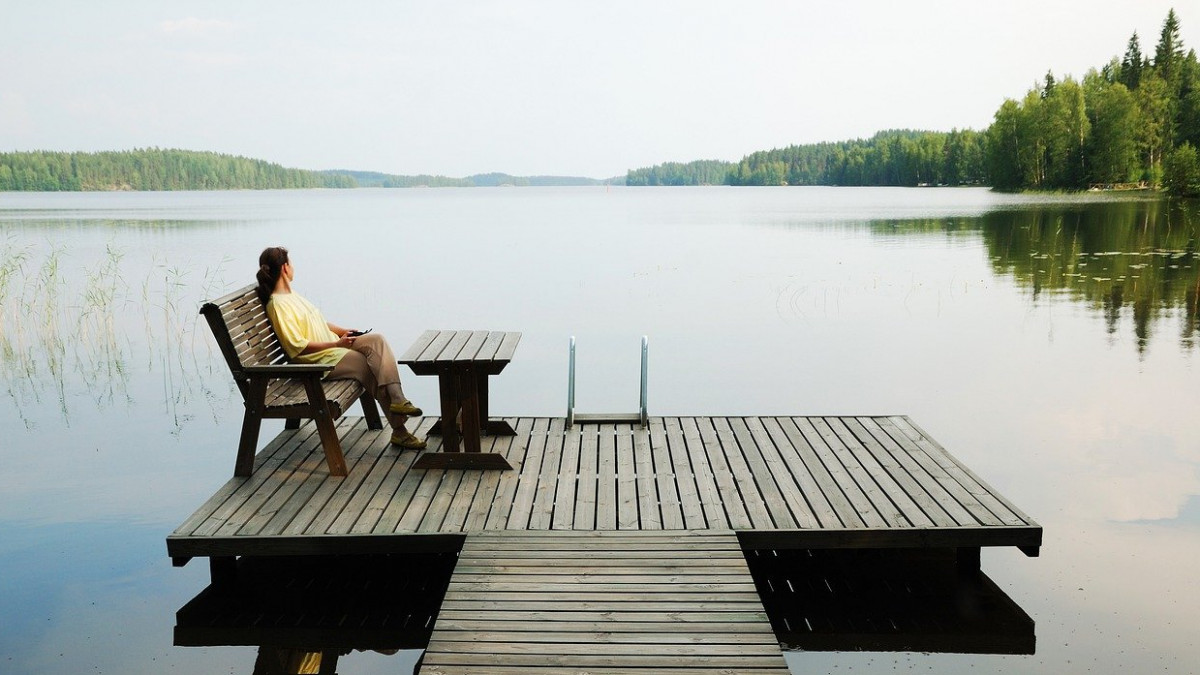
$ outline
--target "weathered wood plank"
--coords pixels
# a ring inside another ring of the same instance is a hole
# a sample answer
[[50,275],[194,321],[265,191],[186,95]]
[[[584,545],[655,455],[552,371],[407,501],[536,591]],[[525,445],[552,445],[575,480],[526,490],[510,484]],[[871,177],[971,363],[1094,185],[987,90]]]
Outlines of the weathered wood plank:
[[904,487],[912,484],[911,478],[902,472],[891,457],[879,451],[876,443],[866,443],[854,433],[857,423],[851,418],[826,418],[831,429],[837,434],[867,472],[871,474],[877,484],[906,521],[913,527],[928,527],[933,525],[935,521],[915,501],[916,495],[911,494]]
[[769,468],[764,461],[762,455],[743,418],[731,418],[717,421],[719,425],[723,421],[728,427],[757,489],[767,507],[774,527],[781,529],[797,529],[797,521],[788,508],[777,508],[787,503]]
[[984,504],[1006,525],[1031,524],[1032,520],[984,482],[964,465],[948,453],[933,438],[926,434],[907,417],[892,417],[893,421],[901,428],[911,429],[915,437],[915,442],[924,450],[967,490]]
[[826,418],[813,418],[808,421],[819,435],[824,443],[844,469],[852,478],[859,491],[867,500],[870,506],[869,512],[875,514],[884,527],[908,527],[910,524],[877,483],[872,473],[863,466],[857,456],[834,430]]
[[540,472],[548,441],[550,419],[538,419],[529,437],[529,448],[525,462],[520,469],[515,493],[505,529],[518,530],[528,530]]
[[[598,488],[599,458],[598,439],[594,426],[577,426],[576,429],[580,439],[579,460],[576,499],[572,528],[578,530],[588,530],[596,528],[596,513]],[[560,528],[555,529],[572,529],[567,527]]]
[[516,435],[497,438],[492,451],[502,454],[514,469],[513,471],[489,471],[482,477],[474,499],[471,504],[462,529],[466,532],[483,531],[487,526],[493,509],[504,509],[503,519],[497,517],[497,523],[507,518],[508,507],[503,506],[511,497],[510,488],[515,490],[516,480],[524,465],[529,435],[532,425],[532,418],[510,418],[506,420],[514,430]]
[[[229,480],[215,493],[210,497],[190,516],[174,530],[173,535],[182,536],[197,534],[196,530],[203,523],[211,519],[215,522],[224,519],[217,514],[239,490],[245,490],[247,480],[243,478],[234,478]],[[285,430],[269,442],[257,455],[255,461],[260,466],[267,462],[278,452],[290,452],[290,448],[296,448],[306,443],[316,432],[315,424],[308,423],[295,430]],[[309,452],[315,452],[317,448],[311,447]]]
[[[662,529],[671,530],[686,529],[679,492],[663,420],[659,418],[654,418],[649,421],[649,437],[655,487],[658,495],[657,504],[662,520]],[[646,436],[646,430],[639,430],[639,435]]]
[[702,529],[707,526],[696,469],[693,464],[679,418],[664,418],[662,422],[664,427],[667,445],[670,454],[672,471],[675,476],[685,529]]
[[766,432],[760,419],[756,417],[742,419],[753,442],[753,446],[772,477],[797,526],[803,529],[810,529],[818,527],[819,523],[801,488],[797,483],[789,465],[783,460],[772,438]]
[[569,530],[573,528],[575,510],[579,502],[578,493],[580,489],[580,456],[582,440],[579,426],[574,428],[561,430],[563,437],[562,457],[557,477],[556,489],[553,495],[553,516],[550,528],[557,530]]
[[[548,530],[552,524],[560,478],[563,452],[565,443],[564,432],[565,421],[559,417],[552,420],[547,433],[541,468],[536,475],[536,484],[528,527],[532,530]],[[571,490],[573,500],[573,484]]]
[[694,418],[676,418],[682,435],[683,447],[691,463],[695,482],[704,520],[704,527],[715,529],[729,529],[730,525],[722,503],[713,469]]
[[[529,419],[522,419],[517,426],[516,430],[521,440],[519,458],[509,453],[506,457],[514,467],[514,471],[494,472],[500,474],[494,500],[491,504],[484,525],[484,530],[504,529],[509,519],[516,492],[520,484],[520,480],[532,464],[540,469],[540,457],[531,457],[529,450],[532,445],[532,440],[537,432],[543,433],[548,427],[548,421]],[[519,459],[519,464],[513,460]]]
[[653,481],[653,468],[647,436],[628,424],[616,424],[615,428],[616,438],[617,481],[619,500],[617,511],[619,530],[650,530],[663,529]]
[[602,531],[617,531],[618,513],[617,465],[615,428],[612,424],[598,426],[599,469],[598,474],[598,496],[596,529]]
[[[495,471],[466,471],[464,475],[458,489],[454,491],[439,495],[439,501],[445,501],[445,515],[438,530],[444,532],[457,532],[462,531],[480,487],[485,477],[500,473]],[[506,447],[496,442],[502,438],[506,443],[513,437],[503,437],[489,436],[481,440],[481,453],[496,452],[502,454]]]
[[843,523],[830,501],[831,495],[826,492],[832,492],[833,498],[841,497],[841,493],[830,481],[823,483],[818,480],[812,469],[805,460],[801,450],[794,445],[794,441],[798,440],[804,449],[809,450],[802,438],[789,437],[780,426],[778,420],[769,418],[759,421],[763,430],[774,446],[776,456],[788,472],[803,498],[807,500],[807,506],[818,522],[808,525],[812,527],[839,527]]
[[[294,464],[289,472],[285,466],[278,467],[269,478],[269,481],[278,483],[269,499],[265,501],[237,532],[240,535],[255,535],[262,534],[272,520],[282,512],[284,518],[298,509],[292,499],[302,488],[310,483],[308,479],[314,473],[324,471],[325,460],[318,444],[310,444],[311,452],[306,455],[301,462]],[[360,418],[356,420],[349,420],[338,429],[344,448],[350,448],[347,454],[355,454],[354,447],[368,431],[365,423]],[[265,485],[256,492],[261,493],[268,492]]]
[[[914,499],[938,525],[973,525],[977,522],[971,515],[928,470],[927,466],[918,461],[901,447],[873,418],[860,417],[855,419],[862,431],[875,443],[894,458],[897,464],[912,477],[913,484],[907,485],[906,489],[917,490],[926,495],[929,499]],[[937,471],[942,472],[934,463],[930,462]],[[934,513],[945,514],[945,517],[935,516]]]

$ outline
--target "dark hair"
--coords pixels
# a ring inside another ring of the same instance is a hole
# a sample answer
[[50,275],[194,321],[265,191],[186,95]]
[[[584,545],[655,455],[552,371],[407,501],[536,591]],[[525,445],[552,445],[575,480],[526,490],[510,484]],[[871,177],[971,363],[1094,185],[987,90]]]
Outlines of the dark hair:
[[281,274],[282,266],[289,261],[287,248],[282,247],[267,247],[260,255],[259,260],[260,266],[256,276],[258,283],[257,293],[264,304],[268,301]]

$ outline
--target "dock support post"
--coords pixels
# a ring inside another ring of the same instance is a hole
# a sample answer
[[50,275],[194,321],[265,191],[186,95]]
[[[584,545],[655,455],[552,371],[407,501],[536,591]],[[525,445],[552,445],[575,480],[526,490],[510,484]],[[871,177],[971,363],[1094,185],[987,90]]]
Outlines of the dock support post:
[[960,574],[973,574],[978,573],[981,569],[981,547],[960,547],[956,549],[956,558],[957,568]]
[[213,586],[219,588],[232,588],[237,582],[237,558],[233,556],[214,556],[209,558],[210,568],[210,578]]

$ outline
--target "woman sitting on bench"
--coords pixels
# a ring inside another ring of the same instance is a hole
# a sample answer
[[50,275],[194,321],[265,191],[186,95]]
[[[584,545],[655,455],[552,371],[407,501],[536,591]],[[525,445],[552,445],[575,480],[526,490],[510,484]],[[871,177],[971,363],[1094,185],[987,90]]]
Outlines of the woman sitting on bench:
[[327,379],[355,379],[373,395],[387,413],[393,432],[390,443],[408,449],[423,449],[427,444],[407,430],[405,423],[409,416],[419,416],[423,412],[407,399],[402,391],[396,358],[386,340],[378,333],[365,334],[327,322],[317,308],[290,288],[295,272],[284,247],[269,247],[262,252],[257,276],[259,293],[275,331],[287,355],[293,362],[331,364],[335,367],[326,375]]

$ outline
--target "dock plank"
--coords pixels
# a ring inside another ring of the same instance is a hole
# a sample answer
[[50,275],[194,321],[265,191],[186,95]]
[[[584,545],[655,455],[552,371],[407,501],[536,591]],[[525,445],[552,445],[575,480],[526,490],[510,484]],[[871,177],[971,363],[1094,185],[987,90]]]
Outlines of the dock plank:
[[615,424],[618,504],[618,528],[622,530],[662,530],[662,521],[655,484],[653,462],[649,442],[645,435],[633,433],[631,425],[627,424]]
[[596,514],[598,487],[598,437],[593,426],[577,427],[580,438],[579,461],[579,475],[577,481],[577,496],[572,527],[556,527],[556,529],[565,529],[588,530],[596,528]]

